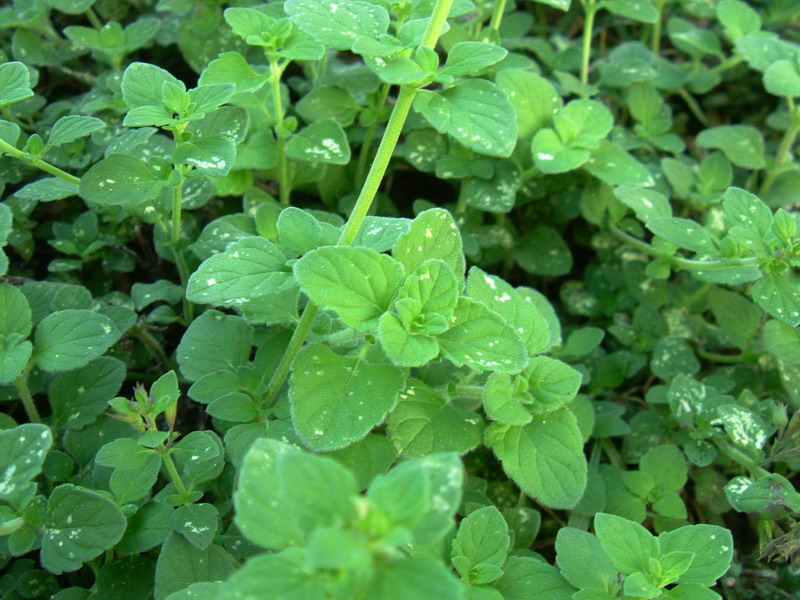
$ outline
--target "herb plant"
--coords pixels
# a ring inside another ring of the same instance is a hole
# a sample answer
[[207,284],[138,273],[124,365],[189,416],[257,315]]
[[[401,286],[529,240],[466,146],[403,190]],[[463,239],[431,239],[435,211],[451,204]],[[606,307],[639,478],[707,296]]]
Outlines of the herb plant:
[[288,0],[276,2],[201,0],[16,0],[0,11],[0,392],[0,592],[3,598],[166,600],[417,600],[779,599],[800,594],[800,248],[797,205],[800,171],[794,147],[800,132],[800,8],[794,0],[532,0]]

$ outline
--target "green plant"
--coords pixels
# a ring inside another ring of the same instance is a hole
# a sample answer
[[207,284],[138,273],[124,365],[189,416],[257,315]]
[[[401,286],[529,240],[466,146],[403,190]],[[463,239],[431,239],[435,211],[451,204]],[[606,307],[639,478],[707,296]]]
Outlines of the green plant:
[[800,129],[800,53],[794,0],[762,2],[676,0],[376,1],[369,0],[203,1],[18,0],[0,13],[0,396],[8,408],[0,419],[0,594],[9,598],[241,599],[374,600],[438,597],[455,600],[770,599],[796,593],[800,540],[800,307],[796,140]]

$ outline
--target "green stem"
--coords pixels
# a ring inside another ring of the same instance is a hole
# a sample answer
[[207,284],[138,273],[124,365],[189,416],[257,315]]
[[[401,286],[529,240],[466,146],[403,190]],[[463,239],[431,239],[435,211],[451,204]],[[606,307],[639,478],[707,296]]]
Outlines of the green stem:
[[22,375],[14,379],[14,383],[19,393],[29,420],[31,423],[41,423],[41,418],[33,400],[33,399],[27,384],[27,380],[29,368],[26,368]]
[[[336,245],[351,245],[369,210],[386,171],[418,89],[412,85],[400,86],[400,91],[374,159],[349,218]],[[268,384],[265,396],[267,405],[274,400],[288,375],[295,357],[300,350],[310,330],[318,310],[317,306],[309,300],[285,351]],[[437,42],[454,0],[437,0],[431,18],[425,31],[421,45],[433,49]]]
[[678,93],[697,120],[705,127],[709,127],[709,120],[695,98],[684,88],[679,88]]
[[22,527],[25,523],[25,519],[22,517],[17,517],[4,522],[0,527],[0,536],[5,535],[9,535],[13,533]]
[[283,70],[278,63],[278,59],[270,58],[270,70],[272,91],[273,107],[277,142],[278,146],[278,171],[279,169],[280,202],[284,205],[289,205],[291,191],[289,182],[287,162],[285,148],[285,139],[280,131],[284,122],[284,113],[282,105],[280,83]]
[[184,291],[184,295],[182,304],[184,316],[187,325],[193,320],[193,308],[192,304],[186,297],[185,292],[190,274],[182,249],[180,248],[181,228],[182,210],[181,206],[182,202],[182,197],[183,177],[173,188],[172,221],[170,235],[170,243],[174,256],[176,264]]
[[188,491],[184,484],[170,455],[166,449],[160,450],[160,454],[172,481],[181,496],[184,500],[188,499]]
[[625,462],[616,447],[613,443],[610,438],[602,438],[600,441],[601,447],[611,463],[613,465],[619,469],[625,470]]
[[50,174],[61,178],[76,185],[80,185],[80,178],[74,176],[38,158],[34,158],[11,145],[0,138],[0,150],[7,154],[32,166],[40,169]]
[[[358,161],[355,181],[358,186],[363,185],[366,168],[369,157],[374,134],[378,124],[378,118],[368,127],[365,133],[365,137],[361,147]],[[376,107],[376,112],[379,112],[385,104],[391,87],[389,84],[384,84],[381,90],[379,101]]]
[[725,354],[707,351],[700,348],[696,348],[697,354],[702,358],[719,363],[734,364],[739,364],[746,360],[743,354]]
[[142,322],[139,322],[131,328],[131,334],[137,338],[153,355],[159,362],[164,370],[169,370],[169,360],[162,348],[160,343],[151,335]]
[[759,477],[767,476],[771,473],[759,465],[751,458],[736,448],[731,445],[725,440],[715,439],[714,442],[723,454],[749,471],[751,475]]
[[684,300],[679,304],[680,308],[687,308],[693,304],[701,298],[713,287],[713,283],[705,283],[700,286]]
[[588,85],[588,79],[591,51],[591,43],[593,35],[593,28],[595,16],[598,9],[595,5],[593,0],[584,1],[585,18],[583,32],[582,62],[581,65],[581,82]]
[[609,232],[620,240],[653,257],[667,260],[674,267],[681,269],[693,271],[700,271],[719,270],[732,267],[758,266],[759,261],[758,257],[752,257],[727,261],[705,261],[682,258],[671,254],[667,251],[662,251],[647,243],[625,232],[613,224],[609,226]]
[[775,162],[773,167],[768,173],[759,191],[759,195],[763,197],[769,192],[776,179],[782,171],[781,167],[790,159],[792,149],[795,142],[800,131],[800,113],[795,108],[793,99],[787,97],[791,119],[791,123],[784,135],[775,156]]
[[493,30],[498,32],[504,15],[506,4],[506,0],[495,0],[489,26]]
[[92,7],[90,7],[86,10],[85,14],[87,18],[93,27],[98,30],[103,28],[103,23],[102,23]]
[[273,373],[264,395],[264,402],[265,406],[271,405],[275,399],[291,369],[291,365],[296,355],[302,347],[318,312],[317,306],[309,300],[286,348],[280,362]]
[[658,55],[661,47],[662,24],[663,18],[663,10],[667,0],[658,0],[657,5],[658,17],[652,28],[651,47],[652,54]]

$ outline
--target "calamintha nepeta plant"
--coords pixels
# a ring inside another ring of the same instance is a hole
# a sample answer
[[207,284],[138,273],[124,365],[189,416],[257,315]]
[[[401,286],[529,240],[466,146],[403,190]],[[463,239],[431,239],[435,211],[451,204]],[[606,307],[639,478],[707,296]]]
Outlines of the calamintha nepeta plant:
[[[248,599],[375,600],[438,597],[449,600],[770,599],[796,591],[800,455],[800,301],[796,200],[800,183],[794,149],[800,126],[800,46],[795,40],[796,3],[675,0],[428,1],[294,0],[279,2],[36,0],[0,9],[0,60],[0,243],[0,395],[10,409],[0,420],[0,589],[10,598]],[[790,563],[765,578],[753,574],[754,552]]]

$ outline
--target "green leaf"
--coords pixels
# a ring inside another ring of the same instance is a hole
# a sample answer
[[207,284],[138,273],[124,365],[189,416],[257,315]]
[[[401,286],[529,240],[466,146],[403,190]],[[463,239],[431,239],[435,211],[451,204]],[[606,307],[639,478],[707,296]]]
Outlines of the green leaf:
[[653,478],[658,488],[666,490],[680,491],[686,483],[688,476],[687,464],[683,454],[676,445],[666,444],[654,447],[647,451],[640,461],[640,467],[641,472],[648,474]]
[[745,125],[724,125],[703,130],[696,138],[696,144],[702,148],[713,148],[721,150],[732,163],[738,166],[750,169],[760,169],[766,167],[764,143],[764,137],[756,127]]
[[181,82],[164,69],[148,63],[134,62],[127,67],[122,77],[121,88],[123,99],[128,108],[134,108],[142,106],[162,106],[162,88],[165,83],[171,83],[177,86],[182,86]]
[[529,423],[534,419],[532,414],[522,402],[530,399],[529,395],[516,393],[514,386],[515,381],[508,375],[500,373],[491,373],[484,387],[483,398],[484,409],[488,417],[493,420],[508,425],[523,426]]
[[18,288],[7,283],[0,283],[0,336],[8,336],[15,334],[21,338],[27,337],[30,333],[32,329],[32,312],[28,301],[25,296]]
[[683,339],[674,337],[667,337],[660,339],[656,344],[651,359],[650,364],[653,374],[665,380],[669,381],[678,376],[697,373],[700,369],[700,364],[690,346]]
[[386,255],[364,248],[338,246],[319,248],[306,254],[294,266],[295,277],[303,290],[317,305],[326,310],[333,310],[345,324],[359,331],[367,331],[375,328],[381,315],[387,311],[393,298],[403,281],[404,273],[402,264]]
[[465,259],[463,253],[461,236],[457,226],[452,216],[447,210],[440,208],[434,208],[422,212],[413,220],[407,232],[399,238],[392,252],[392,256],[404,265],[406,273],[414,272],[424,261],[431,259],[440,259],[446,262],[459,280],[463,279],[465,268]]
[[734,477],[725,487],[725,494],[732,507],[739,512],[760,513],[764,519],[776,519],[781,518],[789,512],[800,512],[800,496],[790,481],[778,474],[769,474],[755,480],[742,476]]
[[350,161],[351,155],[350,147],[345,133],[340,124],[332,119],[315,121],[290,138],[286,145],[286,152],[289,157],[297,160],[344,165]]
[[344,127],[351,126],[361,107],[350,92],[340,87],[319,85],[315,87],[299,101],[295,105],[295,110],[306,122],[313,122],[323,120],[332,120]]
[[409,600],[426,597],[435,598],[439,600],[461,600],[463,596],[463,589],[452,573],[439,562],[422,556],[412,556],[407,558],[384,564],[377,570],[365,594],[365,598],[379,598],[383,600]]
[[765,324],[763,333],[764,339],[764,344],[767,351],[787,362],[800,362],[800,334],[797,329],[785,323],[775,320],[770,320]]
[[173,514],[174,529],[199,550],[204,550],[210,545],[214,538],[217,530],[219,514],[217,509],[214,505],[205,503],[180,506]]
[[[381,346],[391,362],[397,366],[416,367],[423,366],[437,357],[440,349],[438,343],[434,337],[430,335],[411,332],[406,323],[407,319],[399,317],[394,313],[388,311],[380,317],[378,330]],[[409,298],[410,302],[402,302],[398,304],[397,308],[413,302]],[[417,319],[414,314],[411,319]]]
[[50,496],[47,505],[47,515],[42,529],[43,537],[41,552],[41,563],[49,571],[56,574],[78,570],[82,564],[96,557],[106,550],[112,548],[121,538],[126,528],[126,518],[112,501],[93,491],[67,484],[55,488]]
[[800,71],[796,60],[792,61],[784,59],[775,62],[769,65],[765,71],[763,76],[764,86],[767,92],[777,96],[796,97],[800,96]]
[[34,200],[41,202],[48,202],[79,195],[79,187],[75,184],[58,177],[45,177],[29,184],[16,191],[14,195],[20,198]]
[[552,122],[552,116],[562,107],[563,102],[550,81],[532,72],[514,69],[503,69],[496,74],[496,84],[506,92],[515,109],[519,135],[520,139],[529,140],[540,129]]
[[754,284],[751,290],[751,295],[754,301],[767,313],[777,319],[794,327],[800,326],[800,281],[792,272],[771,272]]
[[571,585],[579,589],[587,588],[606,589],[612,589],[616,581],[618,572],[614,565],[604,551],[599,539],[590,533],[573,527],[563,527],[558,532],[555,545],[557,554],[556,561],[561,573]]
[[629,18],[639,22],[650,23],[655,23],[660,17],[659,11],[651,0],[643,0],[635,2],[631,2],[628,0],[603,0],[600,4],[600,6],[617,15]]
[[714,525],[701,524],[699,525],[689,525],[660,534],[658,538],[662,554],[678,551],[689,551],[695,553],[695,557],[690,567],[678,579],[678,583],[695,583],[706,586],[712,586],[729,568],[733,555],[733,540],[730,530]]
[[265,590],[269,590],[271,600],[326,600],[325,580],[311,568],[307,561],[305,548],[292,548],[276,554],[262,554],[254,557],[225,581],[216,598],[220,600],[253,599],[263,596]]
[[222,314],[218,311],[210,310],[197,317],[185,332],[177,349],[176,358],[183,376],[190,381],[195,381],[207,374],[222,369],[234,370],[239,366],[247,363],[252,349],[253,329],[241,318]]
[[503,516],[495,506],[487,506],[471,513],[460,523],[457,535],[452,545],[452,557],[453,563],[463,580],[478,584],[489,583],[494,580],[490,578],[474,577],[472,569],[487,564],[497,567],[497,577],[503,574],[501,570],[511,543],[507,524]]
[[591,156],[585,165],[586,171],[605,182],[612,185],[643,186],[647,187],[655,185],[655,181],[649,171],[618,144],[604,140],[598,149],[592,152]]
[[30,341],[22,340],[16,335],[16,341],[12,339],[0,340],[0,380],[0,384],[5,385],[10,383],[23,373],[30,360],[33,350],[33,346]]
[[472,267],[467,278],[467,295],[472,298],[481,302],[504,318],[507,323],[513,327],[520,336],[527,347],[529,355],[535,355],[548,349],[551,344],[549,327],[546,319],[522,291],[516,290],[509,284],[498,277],[486,273],[477,267]]
[[64,371],[82,367],[101,355],[119,339],[120,334],[110,319],[104,315],[87,310],[76,310],[70,309],[53,313],[44,318],[36,328],[34,339],[34,357],[39,367],[50,372]]
[[529,365],[522,373],[522,377],[527,377],[529,384],[528,392],[532,395],[532,402],[529,407],[532,412],[539,413],[545,413],[559,408],[574,398],[582,382],[582,377],[579,372],[563,362],[549,357],[540,356],[531,358]]
[[354,43],[361,38],[373,39],[387,32],[389,24],[389,16],[385,8],[381,6],[356,0],[339,0],[335,2],[321,2],[317,0],[288,0],[284,5],[284,10],[301,29],[322,44],[336,50],[351,50]]
[[608,109],[598,101],[581,99],[571,101],[560,109],[553,117],[554,126],[562,142],[566,145],[573,148],[580,148],[593,149],[597,148],[599,141],[607,136],[614,124],[613,117]]
[[486,435],[486,443],[495,453],[502,463],[504,470],[524,492],[547,506],[555,508],[570,508],[575,506],[582,496],[587,483],[587,467],[583,449],[583,439],[574,416],[567,408],[535,417],[532,423],[522,427],[493,424],[489,426]]
[[533,230],[516,240],[516,246],[515,257],[518,263],[523,269],[531,274],[553,276],[565,275],[572,270],[573,262],[572,252],[560,233],[551,227],[544,225],[540,225],[533,228]]
[[[253,543],[271,550],[279,550],[292,546],[303,545],[317,527],[350,523],[355,519],[357,487],[351,473],[331,458],[313,455],[271,439],[261,438],[254,442],[247,453],[239,474],[238,487],[234,493],[235,523],[244,536]],[[307,490],[315,490],[311,495]]]
[[654,218],[646,223],[646,227],[655,234],[668,241],[678,246],[700,254],[709,254],[714,255],[718,254],[716,246],[707,230],[696,221],[675,217]]
[[773,214],[768,205],[755,195],[743,189],[735,187],[730,187],[724,192],[723,203],[724,212],[730,226],[740,226],[754,230],[760,237],[765,237],[770,233],[773,223]]
[[718,20],[723,27],[726,35],[733,40],[739,37],[757,33],[761,28],[761,18],[758,12],[752,7],[746,3],[738,0],[722,0],[717,6],[716,11]]
[[448,52],[446,62],[441,72],[457,77],[468,75],[478,75],[481,71],[505,58],[509,51],[499,46],[482,42],[469,41],[465,42],[459,42],[452,46]]
[[517,130],[514,108],[504,91],[492,82],[480,79],[468,79],[439,92],[423,91],[418,93],[414,101],[414,109],[418,112],[440,133],[446,133],[468,148],[481,154],[502,157],[508,157],[516,146]]
[[727,434],[734,443],[752,451],[757,451],[763,448],[769,437],[769,430],[766,424],[758,414],[741,406],[733,404],[718,406],[717,412]]
[[588,149],[567,147],[554,129],[541,129],[536,134],[531,143],[531,150],[534,162],[537,168],[545,173],[551,174],[567,172],[578,168],[586,163],[591,155]]
[[11,104],[32,96],[33,92],[30,88],[30,74],[28,68],[21,62],[13,61],[0,65],[0,106]]
[[183,164],[193,167],[197,172],[214,177],[221,177],[227,175],[233,166],[236,156],[236,147],[234,141],[224,136],[211,136],[213,137],[198,138],[177,144],[171,158],[177,164]]
[[[657,539],[639,524],[620,516],[603,513],[598,513],[595,517],[595,531],[603,549],[616,567],[622,574],[627,575],[637,571],[647,572],[649,568],[649,560],[658,558],[662,550]],[[685,548],[671,548],[682,550]]]
[[105,128],[105,123],[101,120],[94,117],[73,115],[62,117],[56,121],[51,130],[46,144],[46,148],[54,148],[89,135],[94,132]]
[[314,450],[327,451],[346,447],[365,437],[373,428],[381,423],[397,401],[397,397],[405,382],[402,370],[390,365],[371,364],[363,359],[339,356],[325,346],[317,344],[305,347],[296,357],[290,382],[290,399],[294,426],[303,441]]
[[576,592],[564,579],[557,569],[536,557],[522,556],[510,556],[505,563],[503,576],[495,583],[495,588],[501,592],[503,600],[568,600],[578,597],[572,595]]
[[614,195],[618,199],[635,213],[637,218],[645,224],[654,219],[661,218],[668,218],[672,217],[672,211],[670,203],[666,196],[654,190],[643,189],[639,187],[625,186],[621,186],[614,189]]
[[480,417],[474,413],[461,409],[436,392],[419,381],[411,380],[407,388],[400,392],[400,400],[387,419],[387,434],[393,446],[400,455],[406,458],[424,456],[438,452],[455,452],[459,454],[465,454],[480,444],[483,426]]
[[285,268],[286,256],[272,242],[261,237],[251,237],[239,240],[228,246],[225,251],[213,255],[202,263],[189,279],[186,292],[187,299],[197,303],[227,306],[239,306],[251,300],[283,289],[292,283],[292,274]]
[[466,202],[468,206],[484,211],[496,213],[509,213],[514,207],[517,200],[517,195],[522,182],[519,170],[514,165],[507,161],[496,163],[491,179],[483,179],[479,177],[471,177],[465,180],[461,189],[461,196]]
[[149,495],[158,478],[161,466],[161,458],[155,455],[150,455],[140,468],[135,470],[117,470],[110,476],[109,486],[119,505],[123,505],[141,500]]
[[307,211],[293,207],[289,207],[281,211],[276,224],[280,246],[284,249],[302,255],[317,247],[323,239],[323,227],[315,217]]
[[46,426],[39,424],[24,424],[0,431],[0,501],[8,503],[21,509],[20,504],[27,503],[36,491],[37,485],[31,482],[41,471],[46,456],[53,442],[52,434]]
[[135,206],[153,199],[161,192],[164,182],[156,177],[140,159],[128,154],[112,154],[94,165],[81,177],[80,188],[80,196],[90,202],[111,206]]
[[155,451],[140,445],[132,438],[120,438],[103,446],[98,452],[95,458],[95,462],[100,465],[110,467],[121,470],[136,470],[141,468],[151,457],[155,455]]
[[499,315],[477,301],[462,296],[451,320],[451,328],[436,336],[445,357],[458,366],[467,365],[478,372],[490,370],[513,373],[520,371],[528,362],[527,349],[518,332]]
[[237,570],[238,564],[231,555],[222,548],[214,544],[209,545],[205,550],[199,550],[192,545],[179,532],[171,532],[161,548],[156,568],[154,593],[156,600],[165,600],[169,595],[184,589],[195,583],[204,582],[215,582],[225,580]]

